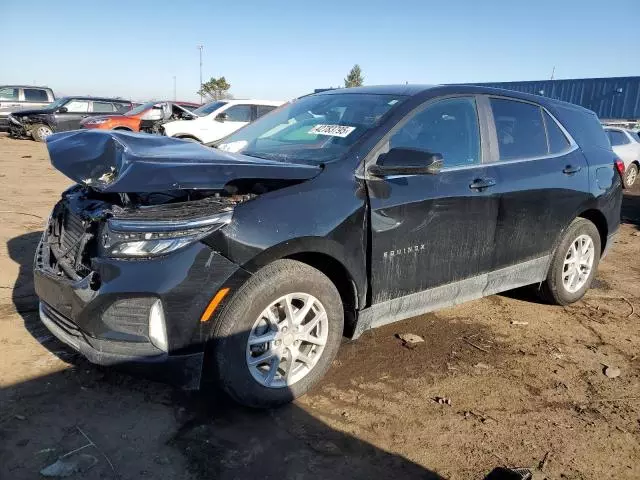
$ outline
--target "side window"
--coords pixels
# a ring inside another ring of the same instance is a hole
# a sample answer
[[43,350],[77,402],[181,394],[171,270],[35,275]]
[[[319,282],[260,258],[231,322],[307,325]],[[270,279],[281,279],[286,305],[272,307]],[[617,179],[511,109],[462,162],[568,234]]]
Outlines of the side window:
[[251,105],[234,105],[227,109],[224,113],[226,113],[228,117],[228,121],[239,122],[251,122]]
[[608,130],[606,131],[612,146],[617,146],[627,144],[631,142],[629,140],[623,132],[615,130]]
[[562,152],[568,149],[570,145],[569,141],[558,125],[550,115],[545,110],[544,116],[549,144],[549,153],[554,154]]
[[115,107],[117,112],[125,112],[132,109],[132,104],[126,103],[115,103]]
[[19,100],[19,92],[17,88],[6,87],[4,88],[0,88],[0,100],[4,100],[17,101]]
[[445,168],[478,164],[481,162],[479,129],[475,99],[471,97],[460,97],[440,101],[427,107],[423,110],[417,113],[395,133],[390,137],[389,148],[405,148],[442,154]]
[[63,106],[67,108],[67,112],[72,113],[83,113],[88,112],[89,108],[89,102],[84,100],[72,100],[63,105]]
[[505,160],[522,159],[548,155],[547,142],[541,108],[533,104],[491,97],[490,102],[495,124],[499,148],[499,157],[501,161]]
[[48,102],[48,97],[46,91],[41,89],[34,89],[24,88],[23,90],[25,98],[25,101],[32,102]]
[[114,107],[112,103],[98,101],[94,101],[92,102],[93,108],[93,112],[102,113],[112,113],[115,111]]
[[276,108],[275,106],[265,105],[257,105],[257,118],[259,118],[267,113],[268,113]]

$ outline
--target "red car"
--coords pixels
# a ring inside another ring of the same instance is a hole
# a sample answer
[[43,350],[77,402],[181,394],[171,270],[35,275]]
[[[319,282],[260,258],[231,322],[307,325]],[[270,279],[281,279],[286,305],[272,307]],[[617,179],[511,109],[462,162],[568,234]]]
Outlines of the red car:
[[124,130],[136,132],[159,133],[159,128],[162,124],[171,120],[191,119],[197,116],[190,111],[199,107],[199,104],[190,102],[150,101],[136,107],[121,115],[107,115],[87,118],[81,122],[81,128],[113,130]]

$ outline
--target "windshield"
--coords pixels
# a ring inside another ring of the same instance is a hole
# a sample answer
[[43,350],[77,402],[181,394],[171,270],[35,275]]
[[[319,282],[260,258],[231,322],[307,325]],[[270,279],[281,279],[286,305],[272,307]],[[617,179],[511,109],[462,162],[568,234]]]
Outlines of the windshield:
[[300,161],[318,164],[337,159],[343,156],[354,143],[366,132],[379,125],[382,116],[398,105],[406,97],[395,95],[384,95],[343,93],[345,94],[315,95],[301,98],[269,114],[226,138],[218,148],[222,150],[241,153],[245,155],[261,158],[285,161]]
[[129,116],[135,115],[139,114],[152,107],[159,102],[151,101],[138,106],[126,112],[124,115]]
[[219,101],[215,101],[204,105],[194,110],[193,109],[193,113],[199,116],[205,116],[213,112],[223,106],[229,102]]
[[68,101],[70,99],[67,97],[62,97],[47,105],[47,108],[53,109],[57,109],[58,108]]

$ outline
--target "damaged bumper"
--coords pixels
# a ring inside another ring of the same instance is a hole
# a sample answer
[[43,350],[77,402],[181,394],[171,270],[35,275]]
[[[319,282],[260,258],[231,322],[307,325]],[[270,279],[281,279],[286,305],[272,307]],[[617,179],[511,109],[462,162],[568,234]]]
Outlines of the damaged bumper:
[[[128,260],[95,257],[91,262],[91,272],[79,279],[69,278],[50,266],[63,259],[56,258],[56,252],[50,246],[45,234],[37,249],[34,265],[34,288],[40,300],[40,316],[43,323],[55,336],[95,364],[124,367],[161,381],[187,389],[199,388],[205,343],[208,338],[208,325],[200,323],[200,318],[212,296],[240,268],[200,242],[167,256],[152,259]],[[154,344],[150,335],[151,308],[157,300],[161,303],[168,347],[165,352]]]

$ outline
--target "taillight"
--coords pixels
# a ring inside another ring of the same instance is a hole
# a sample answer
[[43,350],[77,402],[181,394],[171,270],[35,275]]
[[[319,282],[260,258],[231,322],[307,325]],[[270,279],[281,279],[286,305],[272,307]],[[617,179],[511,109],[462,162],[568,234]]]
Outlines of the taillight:
[[622,181],[623,187],[624,185],[624,178],[625,166],[623,162],[619,159],[616,159],[614,162],[616,169],[620,175]]

